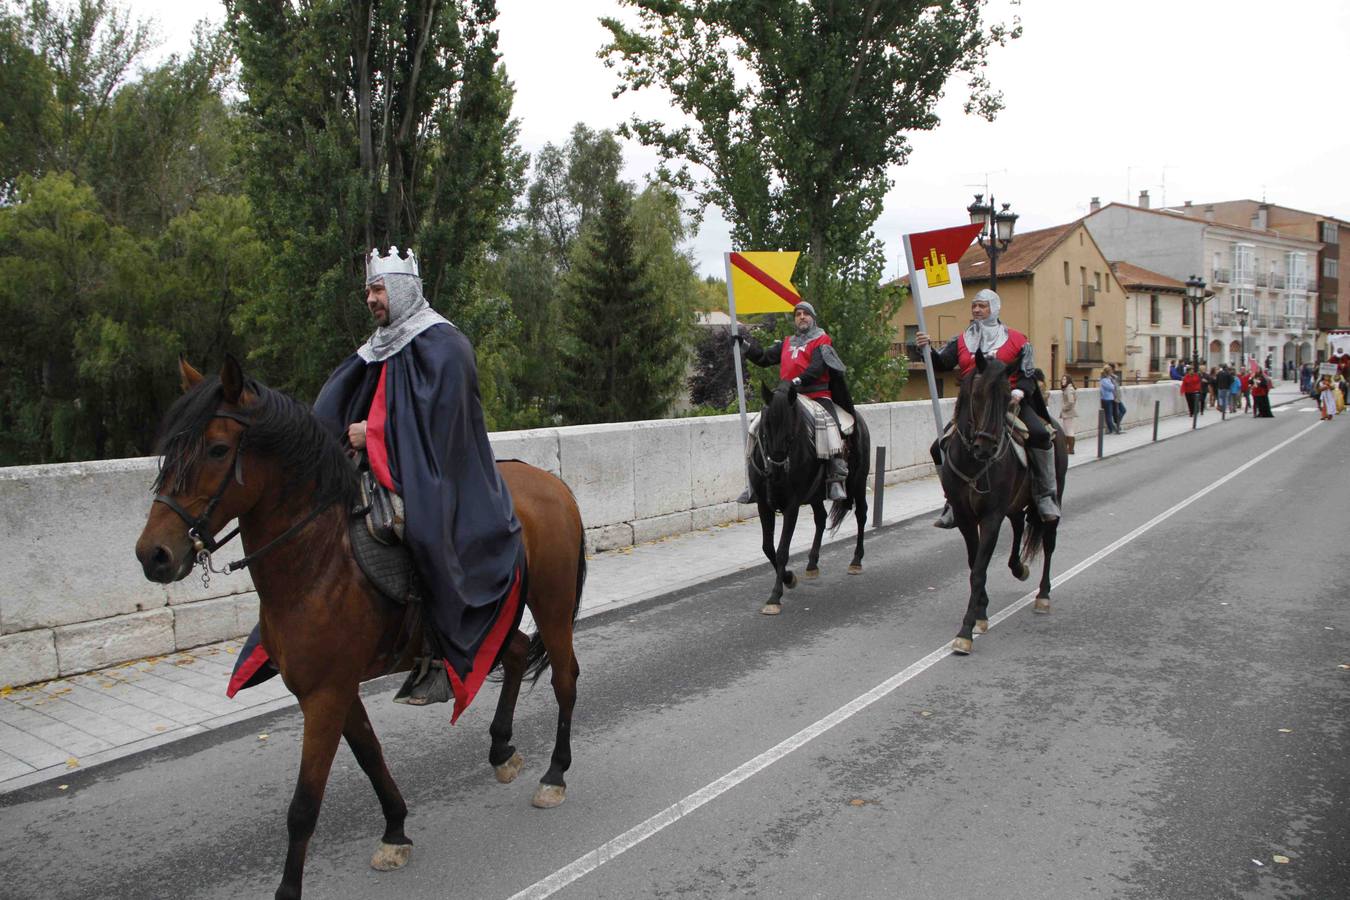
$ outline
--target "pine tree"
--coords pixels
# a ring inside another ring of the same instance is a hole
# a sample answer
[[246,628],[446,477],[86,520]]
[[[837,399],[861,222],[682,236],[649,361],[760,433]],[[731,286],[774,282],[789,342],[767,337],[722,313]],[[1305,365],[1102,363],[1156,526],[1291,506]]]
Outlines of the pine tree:
[[682,323],[654,279],[651,260],[640,251],[631,188],[615,182],[604,189],[601,213],[584,229],[572,256],[570,271],[563,284],[565,336],[560,377],[560,411],[568,423],[608,422],[656,418],[665,414],[682,385],[685,354],[678,334]]

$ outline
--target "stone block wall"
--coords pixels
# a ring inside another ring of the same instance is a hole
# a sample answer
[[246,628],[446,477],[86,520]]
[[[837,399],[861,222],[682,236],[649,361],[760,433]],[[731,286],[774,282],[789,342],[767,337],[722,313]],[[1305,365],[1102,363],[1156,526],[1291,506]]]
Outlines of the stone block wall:
[[[196,573],[169,587],[146,582],[133,549],[146,520],[157,460],[139,459],[0,469],[0,685],[29,683],[244,635],[257,619],[258,598],[246,572],[214,577],[206,588]],[[753,516],[756,510],[734,503],[745,482],[740,417],[733,415],[506,432],[490,436],[499,459],[520,459],[559,475],[578,497],[590,551],[617,548]],[[930,474],[934,421],[929,400],[862,406],[875,446],[887,446],[887,484]],[[1150,421],[1155,398],[1163,416],[1185,414],[1185,405],[1175,384],[1126,387],[1127,425]],[[1078,435],[1094,434],[1099,403],[1096,390],[1078,390]],[[241,556],[237,541],[219,554],[226,560]],[[950,417],[954,400],[941,400],[944,420]],[[1059,413],[1059,394],[1051,397],[1052,412]]]

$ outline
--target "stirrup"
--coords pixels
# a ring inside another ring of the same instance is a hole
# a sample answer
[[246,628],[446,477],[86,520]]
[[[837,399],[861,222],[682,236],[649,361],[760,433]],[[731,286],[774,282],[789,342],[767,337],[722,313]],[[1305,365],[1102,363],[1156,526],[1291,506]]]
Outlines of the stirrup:
[[933,524],[934,528],[947,529],[955,528],[956,524],[953,510],[948,502],[944,507],[939,517]]
[[447,672],[443,661],[422,657],[417,661],[404,683],[394,697],[392,702],[410,705],[419,706],[450,701],[452,693]]

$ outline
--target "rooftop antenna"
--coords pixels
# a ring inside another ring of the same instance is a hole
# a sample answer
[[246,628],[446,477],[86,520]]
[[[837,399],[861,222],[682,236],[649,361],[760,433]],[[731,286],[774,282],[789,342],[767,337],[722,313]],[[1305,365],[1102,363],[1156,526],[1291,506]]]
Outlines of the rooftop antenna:
[[1161,208],[1166,208],[1167,204],[1166,197],[1166,171],[1170,168],[1177,168],[1178,166],[1165,164],[1162,166],[1161,181],[1160,187],[1162,196]]

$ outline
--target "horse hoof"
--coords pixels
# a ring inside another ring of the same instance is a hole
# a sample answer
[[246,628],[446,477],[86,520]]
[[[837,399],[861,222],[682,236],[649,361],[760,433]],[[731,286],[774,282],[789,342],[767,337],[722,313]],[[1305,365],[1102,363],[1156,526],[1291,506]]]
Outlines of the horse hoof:
[[1022,564],[1019,568],[1013,569],[1014,576],[1020,581],[1025,581],[1029,578],[1030,572],[1029,568]]
[[862,573],[863,569],[861,564],[850,564],[847,569],[848,574],[856,575]]
[[534,807],[544,809],[550,809],[559,806],[564,802],[566,789],[564,785],[553,785],[541,783],[534,793],[531,802]]
[[989,626],[987,619],[977,619],[974,626],[975,633],[980,634],[986,634]]
[[777,616],[782,612],[782,608],[781,604],[773,603],[766,603],[761,610],[761,615],[772,616]]
[[371,867],[378,871],[392,871],[403,867],[409,860],[413,844],[390,844],[382,842],[371,860]]
[[1049,614],[1051,610],[1050,597],[1036,597],[1034,603],[1033,612],[1041,614]]
[[803,578],[813,580],[819,577],[819,568],[809,568],[803,571]]
[[497,781],[503,784],[511,783],[518,775],[523,767],[523,757],[519,752],[515,752],[511,758],[501,765],[494,767],[494,773]]
[[972,650],[972,639],[958,637],[953,640],[952,647],[953,653],[960,655],[969,655]]

